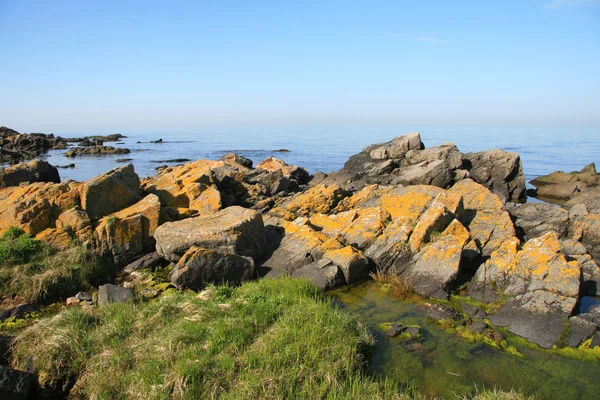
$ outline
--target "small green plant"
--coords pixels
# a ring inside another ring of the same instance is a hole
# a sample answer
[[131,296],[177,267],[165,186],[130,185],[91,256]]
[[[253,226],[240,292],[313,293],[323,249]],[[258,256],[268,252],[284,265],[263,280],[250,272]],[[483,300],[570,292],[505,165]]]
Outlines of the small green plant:
[[25,233],[21,228],[17,227],[11,227],[3,234],[3,239],[9,239],[7,240],[13,239],[17,239],[17,238]]
[[429,234],[429,243],[434,243],[439,240],[442,235],[442,232],[435,230]]
[[395,268],[390,269],[385,271],[379,268],[378,267],[375,271],[370,273],[371,278],[376,282],[379,287],[385,290],[387,289],[391,289],[394,295],[402,297],[411,294],[413,290],[412,286],[408,283],[406,279],[400,276],[397,272]]
[[118,218],[114,216],[110,216],[112,217],[108,217],[106,221],[106,226],[108,227],[115,224],[115,223],[119,222],[119,218]]

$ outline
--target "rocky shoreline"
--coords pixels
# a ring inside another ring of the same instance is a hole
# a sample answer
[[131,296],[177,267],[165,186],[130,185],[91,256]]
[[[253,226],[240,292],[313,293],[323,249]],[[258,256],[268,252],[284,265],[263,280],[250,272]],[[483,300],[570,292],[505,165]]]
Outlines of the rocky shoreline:
[[[308,279],[317,287],[324,290],[363,281],[374,271],[399,277],[421,296],[445,300],[452,294],[463,293],[486,306],[474,311],[468,325],[489,321],[542,347],[565,346],[576,348],[586,342],[589,349],[600,345],[600,306],[581,314],[579,305],[583,296],[598,296],[600,277],[600,193],[593,183],[600,179],[593,164],[571,178],[555,174],[535,180],[564,191],[564,182],[574,185],[564,205],[526,202],[525,180],[519,155],[501,150],[463,154],[451,143],[426,149],[417,132],[367,147],[349,159],[340,171],[327,175],[319,172],[311,176],[303,167],[291,166],[272,156],[254,167],[252,161],[235,154],[224,155],[219,161],[200,160],[158,170],[157,175],[141,180],[130,163],[85,182],[60,182],[57,169],[42,160],[14,166],[0,172],[0,235],[14,226],[58,249],[65,249],[75,240],[90,251],[110,260],[121,270],[120,285],[156,296],[169,287],[199,290],[212,283],[268,279],[286,275]],[[169,276],[159,285],[147,285],[153,278],[147,271],[166,266]]]

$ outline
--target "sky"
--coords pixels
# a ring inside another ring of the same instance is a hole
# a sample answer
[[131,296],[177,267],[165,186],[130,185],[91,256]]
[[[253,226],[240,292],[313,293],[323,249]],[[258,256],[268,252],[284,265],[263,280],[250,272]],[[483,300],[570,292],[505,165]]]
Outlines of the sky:
[[340,124],[352,125],[407,124],[437,125],[600,126],[600,0],[497,0],[289,1],[162,1],[0,0],[0,124],[25,132],[182,132],[215,127]]

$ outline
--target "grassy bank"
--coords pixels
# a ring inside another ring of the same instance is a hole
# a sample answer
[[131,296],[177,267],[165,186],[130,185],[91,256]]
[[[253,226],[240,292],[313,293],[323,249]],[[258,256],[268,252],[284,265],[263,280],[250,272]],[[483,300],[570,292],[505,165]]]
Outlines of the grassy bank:
[[63,297],[75,294],[78,290],[87,289],[90,285],[105,281],[114,273],[112,264],[91,254],[84,249],[76,245],[66,250],[58,252],[46,244],[32,238],[16,228],[11,228],[0,239],[0,298],[6,303],[35,303],[54,300]]
[[[35,365],[41,382],[46,388],[74,386],[70,395],[76,398],[119,399],[194,399],[205,398],[238,399],[324,398],[333,399],[390,399],[423,398],[411,390],[397,386],[390,381],[379,381],[362,374],[373,340],[364,326],[341,309],[337,308],[308,282],[286,278],[248,283],[234,289],[226,286],[211,288],[201,294],[172,291],[151,302],[139,304],[116,304],[95,309],[69,309],[26,329],[17,338],[13,346],[13,365],[23,369],[30,361]],[[478,399],[519,399],[518,394],[483,392]]]

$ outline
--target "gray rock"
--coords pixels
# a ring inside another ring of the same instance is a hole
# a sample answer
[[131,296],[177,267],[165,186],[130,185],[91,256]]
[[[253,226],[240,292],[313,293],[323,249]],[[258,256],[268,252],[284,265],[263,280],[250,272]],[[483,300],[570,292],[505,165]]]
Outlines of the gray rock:
[[7,320],[5,319],[11,318],[20,319],[24,317],[28,314],[35,312],[39,310],[39,306],[32,304],[23,303],[25,304],[20,304],[10,309],[0,312],[0,321]]
[[98,303],[104,305],[112,303],[119,303],[134,302],[134,294],[131,289],[111,284],[106,284],[99,287],[98,296]]
[[568,346],[574,348],[578,347],[581,343],[591,337],[596,332],[597,328],[596,324],[578,316],[574,316],[569,319],[569,331]]
[[549,232],[556,232],[559,237],[565,236],[567,229],[569,218],[568,211],[559,206],[555,205],[540,203],[529,203],[523,204],[507,203],[506,208],[514,219],[515,227],[523,232],[526,240],[542,236]]
[[57,169],[46,161],[34,160],[25,164],[17,164],[4,169],[0,169],[0,188],[3,188],[13,186],[17,186],[22,183],[47,182],[60,183],[60,177]]
[[415,132],[397,137],[388,142],[372,145],[365,148],[363,152],[369,155],[374,160],[385,160],[402,158],[409,150],[420,150],[425,147],[421,141],[420,134],[416,132]]
[[578,205],[583,205],[589,213],[600,214],[600,186],[598,186],[589,189],[574,197],[570,200],[565,203],[565,206],[572,209]]
[[417,326],[409,326],[404,330],[403,334],[412,339],[417,338],[420,336],[421,332],[421,328]]
[[123,272],[129,273],[140,270],[147,269],[153,270],[160,267],[165,266],[167,263],[165,259],[156,252],[152,252],[129,264],[124,268]]
[[497,149],[485,152],[471,153],[464,154],[463,159],[463,165],[469,172],[470,178],[485,186],[495,194],[498,195],[503,202],[524,202],[526,198],[525,182],[520,157],[517,153],[507,152]]
[[28,373],[11,369],[5,365],[0,365],[0,398],[4,400],[25,400],[30,399],[33,391],[35,381],[33,375]]
[[477,334],[480,334],[484,332],[488,328],[486,323],[485,322],[481,320],[477,320],[467,327],[469,330]]
[[92,299],[92,295],[86,292],[78,292],[75,297],[80,301],[91,301]]
[[432,304],[429,308],[427,312],[427,316],[435,321],[457,321],[461,319],[460,315],[457,311],[450,307],[439,304]]
[[400,324],[392,324],[391,328],[390,329],[387,334],[388,337],[393,338],[397,337],[405,331],[405,329],[407,328]]
[[263,253],[265,246],[265,231],[261,214],[256,211],[247,209],[237,206],[232,206],[208,216],[196,217],[174,222],[169,222],[162,225],[155,231],[156,249],[158,254],[170,261],[177,262],[193,245],[201,248],[217,250],[222,253],[257,258]]
[[332,289],[346,284],[346,280],[340,268],[332,263],[332,261],[326,258],[322,258],[321,260],[301,267],[293,272],[292,276],[296,278],[307,278],[318,288],[322,290]]
[[252,160],[249,159],[245,157],[233,153],[229,153],[224,155],[219,159],[226,162],[234,166],[240,165],[246,168],[252,168],[253,164]]
[[207,284],[211,283],[218,284],[222,283],[239,284],[253,277],[255,266],[252,258],[220,251],[217,249],[209,249],[193,246],[183,255],[168,276],[169,280],[176,285],[196,290],[203,289]]

